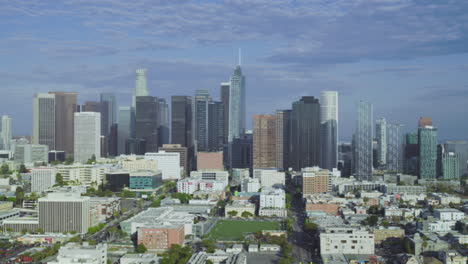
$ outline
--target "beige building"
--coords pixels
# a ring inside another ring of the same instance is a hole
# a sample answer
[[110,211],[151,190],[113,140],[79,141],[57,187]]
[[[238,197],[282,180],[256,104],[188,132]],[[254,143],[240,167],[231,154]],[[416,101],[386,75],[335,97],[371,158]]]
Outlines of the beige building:
[[389,238],[401,238],[405,237],[405,232],[403,229],[395,227],[390,227],[392,228],[380,229],[374,229],[374,238],[375,244],[378,244],[388,239]]
[[124,170],[133,171],[149,170],[150,171],[157,171],[157,163],[155,160],[143,159],[138,159],[135,157],[128,157],[127,159],[122,161],[122,167]]
[[158,150],[162,150],[169,153],[179,153],[180,155],[180,167],[182,167],[186,175],[190,174],[189,173],[188,167],[187,164],[188,156],[188,152],[187,147],[184,147],[180,144],[163,144],[163,146]]
[[223,152],[198,152],[197,155],[197,170],[224,170],[223,159]]
[[321,169],[317,167],[313,167],[311,168],[305,168],[302,170],[303,190],[303,195],[305,196],[320,193],[326,193],[330,191],[330,171],[325,169]]
[[276,121],[275,115],[254,115],[253,118],[253,168],[275,168],[277,164],[276,163]]
[[248,212],[249,213],[253,216],[255,215],[255,204],[248,202],[250,201],[242,200],[235,200],[237,201],[233,201],[232,204],[228,205],[226,205],[225,210],[225,214],[227,217],[228,213],[229,212],[234,211],[238,212],[237,213],[236,217],[242,217],[242,215],[244,212]]

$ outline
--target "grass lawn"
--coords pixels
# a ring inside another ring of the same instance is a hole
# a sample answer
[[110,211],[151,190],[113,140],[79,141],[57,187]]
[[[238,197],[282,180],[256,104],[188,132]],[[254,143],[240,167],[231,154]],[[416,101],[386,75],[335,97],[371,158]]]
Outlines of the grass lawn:
[[265,230],[281,230],[281,222],[263,221],[259,221],[225,220],[219,220],[216,224],[212,229],[209,234],[210,237],[216,240],[241,240],[247,235],[258,231]]

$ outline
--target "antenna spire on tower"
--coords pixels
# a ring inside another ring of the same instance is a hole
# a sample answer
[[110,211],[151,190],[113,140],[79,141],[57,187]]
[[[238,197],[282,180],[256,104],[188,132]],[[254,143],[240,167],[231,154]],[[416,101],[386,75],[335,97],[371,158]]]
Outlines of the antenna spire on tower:
[[238,55],[238,64],[240,67],[241,63],[241,48],[239,48]]

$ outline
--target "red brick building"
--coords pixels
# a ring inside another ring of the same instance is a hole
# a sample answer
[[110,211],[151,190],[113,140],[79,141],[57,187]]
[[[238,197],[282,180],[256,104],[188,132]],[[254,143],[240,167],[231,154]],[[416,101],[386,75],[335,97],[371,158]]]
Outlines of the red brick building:
[[164,251],[170,248],[172,244],[177,244],[183,246],[185,237],[184,227],[183,223],[179,225],[163,225],[151,227],[143,227],[138,229],[137,243],[142,244],[150,251]]

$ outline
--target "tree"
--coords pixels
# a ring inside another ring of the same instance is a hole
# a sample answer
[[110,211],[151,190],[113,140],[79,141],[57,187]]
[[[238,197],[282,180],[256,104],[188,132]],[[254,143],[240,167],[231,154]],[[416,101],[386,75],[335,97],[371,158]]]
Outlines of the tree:
[[234,217],[237,216],[238,212],[236,211],[229,211],[228,214],[230,217]]
[[44,230],[45,229],[39,228],[35,231],[40,234],[44,234]]
[[146,253],[147,249],[144,244],[138,244],[138,245],[135,250],[136,253]]
[[204,239],[201,244],[203,248],[204,247],[205,248],[207,253],[214,253],[216,249],[216,245],[214,241],[210,239]]
[[64,186],[65,184],[64,179],[63,181],[63,176],[59,173],[57,173],[55,177],[55,179],[56,185],[60,186]]
[[89,160],[88,158],[87,164],[92,164],[96,162],[96,156],[93,154]]
[[27,173],[28,171],[23,163],[22,165],[21,163],[19,170],[20,173]]
[[190,247],[190,246],[181,247],[180,245],[174,244],[173,244],[170,249],[166,252],[162,254],[163,258],[160,263],[163,264],[182,264],[187,263],[190,258],[192,255],[192,251]]
[[22,204],[22,203],[24,199],[24,191],[22,187],[17,187],[15,193],[16,200],[17,204]]
[[74,161],[73,157],[69,156],[65,159],[65,165],[71,165],[75,162]]
[[253,214],[247,211],[243,211],[245,212],[242,212],[241,216],[244,218],[248,218],[253,216]]
[[4,163],[1,167],[1,174],[6,175],[4,174],[9,174],[9,168],[8,164]]

